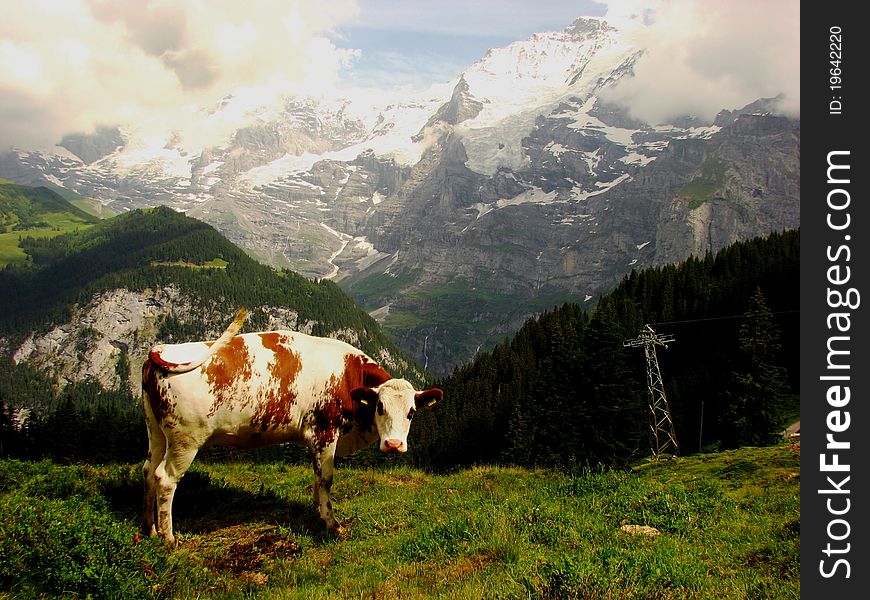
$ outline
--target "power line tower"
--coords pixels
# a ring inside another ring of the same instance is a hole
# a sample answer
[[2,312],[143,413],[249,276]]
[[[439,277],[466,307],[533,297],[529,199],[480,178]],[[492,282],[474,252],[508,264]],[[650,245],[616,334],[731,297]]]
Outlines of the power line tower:
[[667,334],[657,334],[649,324],[646,324],[636,339],[624,341],[624,347],[644,347],[647,369],[647,380],[650,399],[649,406],[651,413],[652,453],[656,461],[662,454],[671,455],[679,455],[679,449],[669,406],[667,400],[655,347],[660,346],[667,348],[668,343],[675,341],[673,335]]

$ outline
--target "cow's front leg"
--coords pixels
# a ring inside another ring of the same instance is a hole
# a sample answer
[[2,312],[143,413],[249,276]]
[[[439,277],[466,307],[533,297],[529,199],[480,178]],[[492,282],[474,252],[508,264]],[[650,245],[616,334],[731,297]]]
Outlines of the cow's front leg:
[[338,533],[343,533],[344,530],[335,518],[332,505],[330,492],[333,480],[336,443],[332,443],[320,450],[312,447],[312,454],[315,474],[314,499],[317,505],[320,517],[328,528]]

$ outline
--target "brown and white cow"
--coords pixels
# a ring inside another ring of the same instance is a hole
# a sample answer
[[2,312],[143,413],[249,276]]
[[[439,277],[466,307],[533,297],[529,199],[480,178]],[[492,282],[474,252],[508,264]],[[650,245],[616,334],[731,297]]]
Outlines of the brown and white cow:
[[246,314],[242,312],[217,341],[154,346],[143,366],[144,409],[149,437],[149,451],[143,467],[145,487],[145,529],[174,541],[171,507],[176,486],[202,446],[225,445],[247,448],[291,442],[307,446],[312,454],[315,476],[314,496],[321,517],[328,528],[341,532],[330,501],[334,457],[351,454],[380,440],[380,450],[387,453],[406,453],[409,426],[416,410],[429,408],[444,396],[440,388],[418,391],[406,380],[394,378],[361,351],[341,341],[288,331],[271,331],[238,335]]

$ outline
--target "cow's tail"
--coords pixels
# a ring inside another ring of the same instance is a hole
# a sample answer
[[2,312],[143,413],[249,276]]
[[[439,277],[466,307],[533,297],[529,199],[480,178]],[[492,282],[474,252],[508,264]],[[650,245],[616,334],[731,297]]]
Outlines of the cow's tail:
[[238,312],[234,320],[227,328],[221,336],[199,357],[193,361],[185,363],[175,363],[164,360],[160,355],[163,348],[162,346],[156,346],[152,348],[149,354],[149,359],[152,364],[165,372],[174,373],[185,373],[198,368],[222,348],[227,345],[240,330],[247,316],[247,312],[245,308],[241,308]]

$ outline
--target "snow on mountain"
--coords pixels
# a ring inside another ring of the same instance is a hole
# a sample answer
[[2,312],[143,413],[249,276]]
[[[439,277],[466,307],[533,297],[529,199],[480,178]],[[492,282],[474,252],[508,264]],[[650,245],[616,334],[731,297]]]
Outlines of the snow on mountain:
[[[621,40],[617,30],[598,19],[578,19],[573,26],[563,31],[534,34],[527,40],[515,42],[505,47],[490,50],[487,55],[463,73],[472,95],[486,104],[475,121],[478,126],[489,125],[512,113],[549,103],[577,90],[594,89],[600,76],[606,78],[637,50]],[[581,23],[587,26],[581,29],[576,26]]]
[[[563,31],[542,33],[490,52],[460,75],[458,83],[434,86],[426,92],[399,99],[388,91],[348,90],[345,98],[286,98],[265,105],[249,95],[227,96],[211,107],[192,113],[192,119],[205,119],[209,126],[209,145],[189,132],[177,132],[173,137],[147,136],[133,128],[100,131],[92,136],[69,136],[68,147],[83,148],[91,162],[54,168],[40,164],[46,179],[125,210],[142,204],[145,197],[185,210],[204,202],[212,202],[234,189],[243,194],[261,194],[268,189],[299,190],[317,162],[349,163],[366,151],[408,167],[419,162],[425,150],[441,135],[437,120],[455,121],[468,155],[466,166],[481,174],[492,175],[500,168],[519,169],[529,161],[522,143],[540,116],[549,114],[567,98],[581,98],[586,104],[574,115],[562,115],[576,120],[574,127],[598,127],[608,138],[634,151],[630,138],[635,131],[603,126],[587,114],[595,102],[594,91],[626,69],[638,52],[620,39],[618,31],[599,19],[579,19]],[[147,187],[138,194],[134,188],[144,183]],[[454,105],[444,112],[452,93]],[[640,153],[636,162],[643,162],[648,155]],[[471,110],[463,110],[462,105],[474,105]],[[110,151],[120,139],[122,145]]]
[[521,140],[531,131],[538,116],[549,113],[565,99],[571,97],[587,100],[606,82],[612,81],[617,74],[628,69],[638,55],[638,50],[620,39],[618,31],[600,19],[579,19],[564,31],[535,34],[528,39],[489,51],[485,57],[461,74],[469,89],[469,96],[483,106],[475,117],[462,123],[460,131],[469,153],[468,167],[477,172],[491,176],[499,168],[520,168],[524,161]]
[[420,100],[390,103],[376,112],[377,107],[371,107],[371,112],[363,115],[371,124],[364,136],[358,140],[348,140],[348,144],[337,149],[318,153],[310,152],[295,153],[289,152],[265,164],[253,168],[240,176],[240,181],[254,188],[271,184],[292,183],[295,175],[308,172],[316,162],[323,160],[339,162],[349,162],[368,150],[379,156],[389,157],[404,165],[411,165],[419,161],[423,150],[428,143],[427,139],[415,141],[414,136],[422,127],[443,98],[424,98]]

